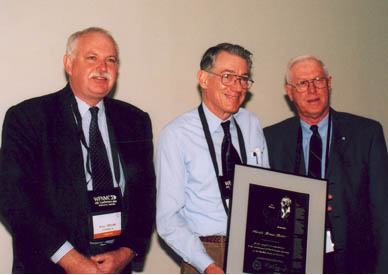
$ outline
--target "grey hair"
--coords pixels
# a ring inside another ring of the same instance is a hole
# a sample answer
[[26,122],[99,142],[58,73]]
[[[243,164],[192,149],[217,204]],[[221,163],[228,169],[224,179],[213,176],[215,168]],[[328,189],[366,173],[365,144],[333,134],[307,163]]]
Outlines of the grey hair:
[[106,30],[102,28],[98,27],[90,27],[83,30],[73,33],[68,39],[66,47],[66,54],[70,55],[75,58],[78,43],[81,36],[91,33],[99,33],[107,36],[113,43],[116,50],[117,56],[119,55],[119,49],[118,45],[111,34]]
[[285,79],[285,84],[289,84],[290,82],[290,76],[292,67],[296,64],[303,61],[308,60],[313,60],[319,63],[323,69],[326,75],[326,78],[329,74],[325,64],[321,60],[314,56],[309,54],[305,54],[307,55],[301,55],[293,58],[288,62],[287,67]]
[[246,60],[246,61],[248,65],[248,76],[251,77],[252,62],[251,57],[252,53],[247,50],[241,46],[236,44],[224,43],[222,43],[208,49],[204,54],[201,60],[200,65],[201,70],[209,70],[213,68],[217,56],[220,52],[225,51],[231,54],[239,56]]

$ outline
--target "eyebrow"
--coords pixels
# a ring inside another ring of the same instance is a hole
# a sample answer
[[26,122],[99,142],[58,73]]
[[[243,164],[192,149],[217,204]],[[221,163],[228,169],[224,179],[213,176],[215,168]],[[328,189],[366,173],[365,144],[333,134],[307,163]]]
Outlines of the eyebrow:
[[[223,73],[231,73],[236,75],[240,75],[238,74],[234,71],[232,70],[226,69],[220,72]],[[246,73],[244,73],[240,76],[249,76],[249,74],[247,71]]]
[[323,75],[319,75],[321,76],[317,76],[313,78],[307,78],[309,79],[303,78],[302,78],[295,80],[299,82],[300,81],[312,80],[318,78],[322,78],[326,77],[327,79],[327,76]]
[[[88,51],[84,54],[88,55],[93,54],[91,55],[101,56],[101,54],[96,52],[97,51],[91,50],[89,51]],[[110,58],[113,57],[117,59],[118,59],[118,56],[113,54],[113,55],[106,56],[106,58]]]

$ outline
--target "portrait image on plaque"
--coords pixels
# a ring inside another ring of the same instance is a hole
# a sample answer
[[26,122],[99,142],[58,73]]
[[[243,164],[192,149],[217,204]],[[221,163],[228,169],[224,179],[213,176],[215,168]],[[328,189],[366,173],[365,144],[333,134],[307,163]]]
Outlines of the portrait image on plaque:
[[288,274],[313,273],[322,273],[325,239],[325,222],[327,187],[327,181],[261,168],[242,165],[236,165],[232,200],[229,219],[226,265],[226,273],[246,274],[269,273],[284,273]]

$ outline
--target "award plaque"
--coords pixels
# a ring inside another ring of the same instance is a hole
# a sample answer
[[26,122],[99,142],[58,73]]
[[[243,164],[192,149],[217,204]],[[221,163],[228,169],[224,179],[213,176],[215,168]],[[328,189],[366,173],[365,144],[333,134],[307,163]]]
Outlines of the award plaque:
[[325,234],[325,221],[327,190],[327,181],[273,171],[267,169],[240,165],[236,165],[229,226],[226,273],[246,273],[250,274],[265,273],[323,273],[323,265]]

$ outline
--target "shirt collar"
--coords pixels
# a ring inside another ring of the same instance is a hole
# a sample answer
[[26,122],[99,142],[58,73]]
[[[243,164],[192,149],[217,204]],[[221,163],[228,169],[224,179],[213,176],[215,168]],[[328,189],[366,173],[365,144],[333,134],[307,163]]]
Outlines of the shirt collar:
[[[209,128],[210,133],[213,133],[220,129],[222,129],[221,123],[229,120],[231,121],[230,128],[231,130],[234,126],[235,128],[235,123],[234,119],[230,119],[234,116],[232,114],[228,119],[224,120],[222,120],[209,110],[205,103],[202,102],[202,104],[206,118]],[[238,113],[237,111],[236,115]]]
[[[89,105],[76,96],[75,96],[77,103],[78,107],[81,117],[83,117],[88,113],[90,113],[89,110],[92,106]],[[98,104],[94,105],[99,108],[98,116],[104,113],[105,111],[104,102],[102,99]]]
[[[322,136],[321,132],[322,130],[327,129],[328,124],[329,112],[324,118],[324,119],[320,121],[317,125],[320,133]],[[310,127],[312,126],[301,119],[300,120],[302,128],[302,130],[306,133],[311,133]]]

